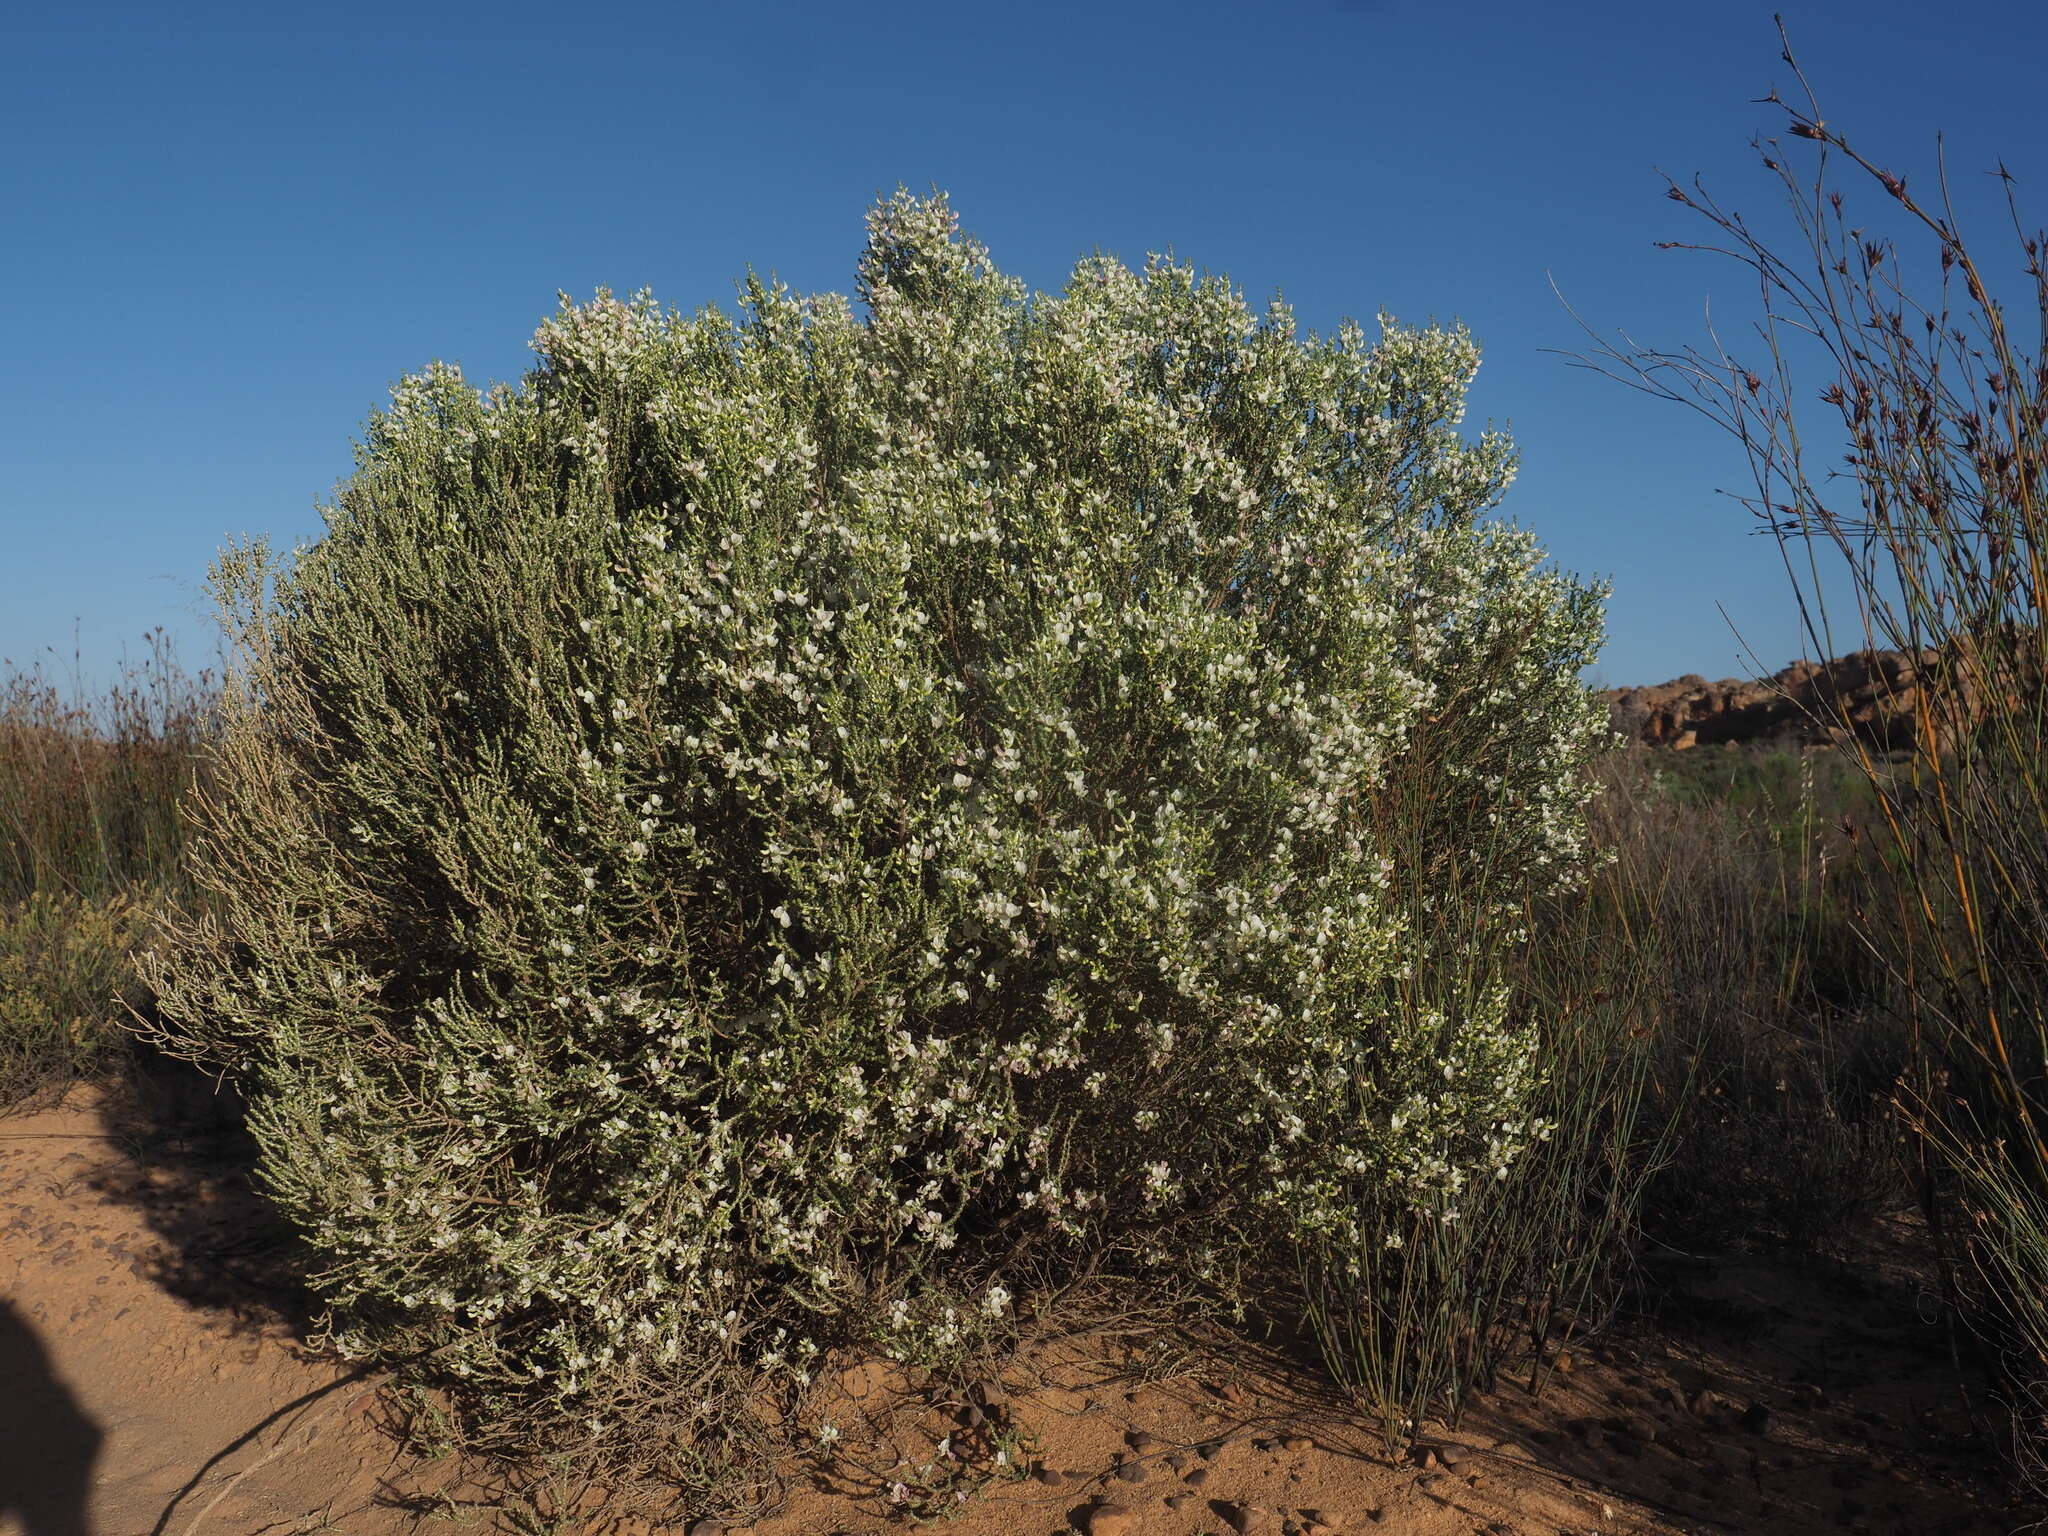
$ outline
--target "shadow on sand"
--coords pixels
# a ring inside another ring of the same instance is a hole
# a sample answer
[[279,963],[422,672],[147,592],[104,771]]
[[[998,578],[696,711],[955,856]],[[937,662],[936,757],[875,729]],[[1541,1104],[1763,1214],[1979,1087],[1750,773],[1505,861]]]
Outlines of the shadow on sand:
[[0,1299],[0,1398],[0,1517],[15,1516],[25,1525],[28,1536],[90,1536],[89,1503],[93,1471],[104,1437],[98,1425],[85,1414],[53,1370],[48,1354],[28,1320],[11,1303]]

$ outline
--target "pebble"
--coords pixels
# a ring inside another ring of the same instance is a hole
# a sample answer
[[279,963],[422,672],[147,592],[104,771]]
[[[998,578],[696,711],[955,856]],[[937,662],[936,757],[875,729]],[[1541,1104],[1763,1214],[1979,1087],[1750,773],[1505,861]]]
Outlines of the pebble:
[[1205,1460],[1213,1459],[1222,1449],[1222,1442],[1210,1441],[1204,1443],[1197,1447],[1198,1454]]
[[1149,1475],[1148,1469],[1140,1463],[1131,1463],[1116,1468],[1115,1475],[1118,1479],[1133,1483],[1145,1481]]
[[1125,1442],[1134,1450],[1143,1452],[1155,1443],[1153,1435],[1141,1430],[1136,1430],[1126,1433]]
[[1164,1456],[1164,1464],[1171,1470],[1177,1474],[1185,1472],[1189,1462],[1185,1455],[1175,1453]]
[[1127,1536],[1137,1526],[1138,1514],[1136,1510],[1116,1504],[1099,1504],[1090,1507],[1081,1517],[1081,1529],[1089,1536]]
[[1315,1449],[1315,1443],[1312,1438],[1296,1435],[1288,1437],[1281,1442],[1286,1451],[1296,1453],[1306,1452]]
[[1301,1510],[1301,1518],[1305,1524],[1311,1527],[1320,1527],[1327,1531],[1335,1531],[1341,1528],[1343,1521],[1343,1515],[1318,1508]]
[[1205,1469],[1198,1469],[1186,1475],[1185,1483],[1189,1488],[1200,1489],[1205,1487],[1209,1480],[1209,1472]]
[[1213,1507],[1220,1518],[1241,1536],[1252,1536],[1252,1533],[1264,1531],[1270,1523],[1265,1511],[1254,1506],[1238,1503],[1219,1503]]
[[1000,1407],[1005,1401],[1005,1396],[999,1383],[991,1379],[984,1379],[975,1383],[971,1390],[972,1394],[985,1409],[994,1409]]
[[1176,1494],[1168,1497],[1164,1500],[1165,1508],[1178,1513],[1194,1501],[1191,1494]]
[[1751,1433],[1761,1435],[1767,1431],[1771,1418],[1771,1410],[1763,1403],[1754,1403],[1740,1416],[1743,1427]]
[[1035,1480],[1046,1487],[1057,1488],[1064,1486],[1066,1479],[1060,1471],[1041,1465],[1032,1474]]
[[690,1523],[686,1529],[686,1536],[724,1536],[725,1528],[722,1523],[707,1517],[698,1519]]

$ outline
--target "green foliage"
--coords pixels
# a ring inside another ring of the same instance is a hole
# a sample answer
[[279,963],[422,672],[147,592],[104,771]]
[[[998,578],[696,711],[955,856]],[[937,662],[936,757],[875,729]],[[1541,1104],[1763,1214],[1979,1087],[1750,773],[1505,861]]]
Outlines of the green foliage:
[[1464,881],[1454,874],[1422,920],[1460,922],[1458,962],[1406,979],[1401,994],[1416,1008],[1503,984],[1531,1022],[1544,1072],[1525,1103],[1538,1139],[1491,1177],[1441,1191],[1434,1206],[1389,1197],[1384,1179],[1360,1178],[1352,1191],[1359,1217],[1338,1237],[1325,1236],[1303,1252],[1310,1321],[1331,1370],[1376,1414],[1388,1443],[1402,1445],[1428,1419],[1452,1419],[1473,1386],[1492,1386],[1501,1368],[1605,1323],[1618,1297],[1616,1261],[1634,1235],[1647,1181],[1659,1165],[1660,1125],[1644,1098],[1654,1048],[1641,1021],[1654,1013],[1656,983],[1640,950],[1609,925],[1614,914],[1594,889],[1555,892],[1509,922],[1483,912],[1463,912]]
[[107,1065],[125,1037],[114,1025],[125,1004],[139,1001],[128,953],[147,931],[147,911],[123,894],[96,901],[42,892],[10,907],[0,907],[0,1107],[48,1086],[68,1082]]
[[933,202],[898,196],[874,210],[854,306],[748,279],[737,317],[599,296],[544,323],[525,384],[478,393],[443,365],[399,384],[314,544],[289,563],[238,550],[216,572],[241,656],[195,868],[219,915],[180,926],[148,963],[172,1049],[233,1073],[248,1091],[267,1184],[319,1254],[334,1343],[349,1355],[429,1361],[490,1423],[580,1423],[594,1448],[635,1443],[645,1474],[704,1489],[756,1458],[768,1425],[838,1347],[941,1362],[1005,1328],[1026,1293],[1105,1266],[1195,1285],[1224,1300],[1276,1249],[1357,1242],[1394,1210],[1451,1221],[1462,1191],[1501,1179],[1544,1134],[1542,1033],[1437,917],[1447,869],[1465,868],[1460,919],[1504,924],[1581,866],[1584,758],[1604,731],[1578,676],[1597,642],[1599,593],[1548,571],[1527,534],[1483,519],[1513,477],[1507,440],[1456,431],[1478,352],[1462,330],[1347,327],[1321,341],[1182,265],[1083,260],[1062,293],[1029,297]]

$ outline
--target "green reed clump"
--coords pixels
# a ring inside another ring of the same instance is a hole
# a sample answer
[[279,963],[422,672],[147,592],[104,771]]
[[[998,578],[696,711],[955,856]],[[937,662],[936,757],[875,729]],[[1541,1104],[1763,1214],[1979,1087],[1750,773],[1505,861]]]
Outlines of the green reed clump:
[[128,958],[160,908],[190,895],[181,862],[187,831],[179,803],[199,782],[214,714],[212,680],[183,672],[161,634],[151,637],[148,654],[96,700],[82,700],[37,668],[14,669],[0,683],[0,1106],[106,1066],[129,1039],[118,1027],[130,1008],[147,1003]]
[[1358,1224],[1309,1250],[1303,1261],[1310,1325],[1335,1376],[1355,1391],[1391,1445],[1410,1439],[1427,1419],[1454,1419],[1468,1394],[1514,1363],[1526,1364],[1536,1385],[1558,1343],[1604,1324],[1618,1296],[1618,1274],[1639,1226],[1646,1186],[1661,1162],[1659,1118],[1645,1096],[1653,1085],[1653,1030],[1644,1026],[1657,994],[1638,950],[1605,925],[1606,912],[1594,895],[1603,861],[1591,860],[1590,885],[1559,892],[1510,913],[1472,895],[1486,892],[1491,878],[1482,844],[1468,864],[1447,870],[1413,919],[1445,935],[1451,960],[1404,977],[1399,1006],[1416,1017],[1455,1016],[1474,994],[1502,985],[1538,1039],[1542,1074],[1527,1103],[1537,1136],[1524,1155],[1485,1178],[1447,1181],[1428,1202],[1387,1200],[1378,1169],[1355,1182]]

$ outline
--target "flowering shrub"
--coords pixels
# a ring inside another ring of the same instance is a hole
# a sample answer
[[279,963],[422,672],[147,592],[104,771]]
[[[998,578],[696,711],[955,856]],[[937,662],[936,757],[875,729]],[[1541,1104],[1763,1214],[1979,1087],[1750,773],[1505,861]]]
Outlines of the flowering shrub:
[[1509,442],[1456,431],[1478,350],[1462,330],[1346,327],[1326,341],[1171,261],[1083,260],[1060,295],[1031,297],[958,232],[945,201],[895,197],[872,212],[854,306],[749,280],[738,318],[598,295],[542,324],[525,384],[479,393],[444,365],[400,383],[315,543],[286,566],[244,549],[216,572],[246,655],[200,861],[222,910],[149,960],[171,1043],[245,1081],[270,1187],[320,1256],[334,1344],[355,1357],[421,1357],[500,1413],[537,1403],[602,1435],[637,1403],[667,1402],[702,1456],[758,1413],[763,1381],[801,1385],[836,1345],[940,1358],[1005,1325],[1033,1285],[1106,1260],[1229,1281],[1233,1252],[1356,1228],[1359,1182],[1441,1217],[1464,1184],[1500,1175],[1541,1129],[1528,1107],[1542,1067],[1500,988],[1461,986],[1456,1012],[1413,1004],[1442,937],[1417,919],[1450,863],[1480,860],[1501,913],[1568,875],[1581,849],[1579,766],[1602,725],[1577,676],[1598,638],[1598,593],[1546,570],[1528,534],[1480,520],[1513,478]]

